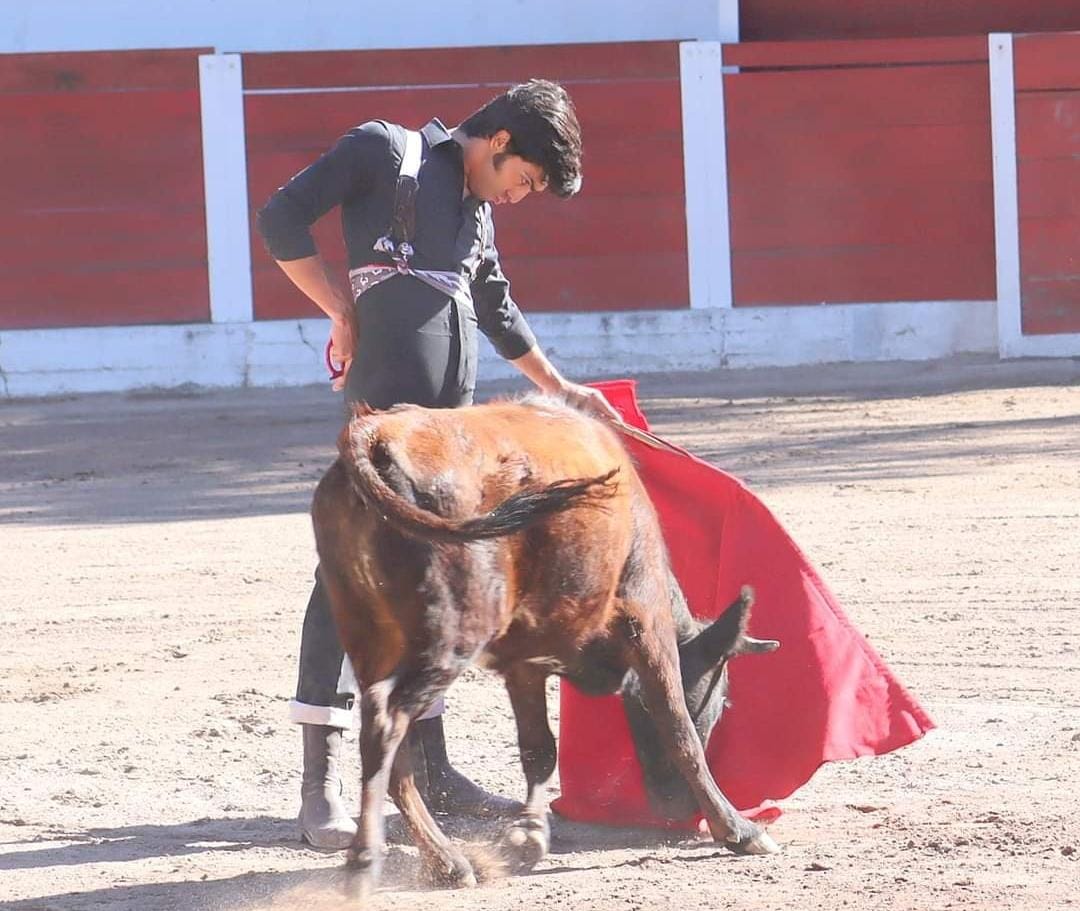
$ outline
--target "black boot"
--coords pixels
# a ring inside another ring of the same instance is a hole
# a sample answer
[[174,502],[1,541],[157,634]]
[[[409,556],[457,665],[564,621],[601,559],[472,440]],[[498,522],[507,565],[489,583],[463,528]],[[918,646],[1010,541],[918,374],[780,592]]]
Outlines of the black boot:
[[302,723],[303,741],[303,775],[301,792],[302,802],[299,819],[302,840],[317,848],[332,850],[343,850],[349,846],[358,828],[342,801],[342,784],[338,766],[342,738],[340,728]]
[[448,761],[441,715],[436,717],[413,722],[409,731],[409,744],[413,761],[415,781],[430,811],[436,813],[492,818],[513,817],[522,810],[522,804],[484,791],[452,767]]

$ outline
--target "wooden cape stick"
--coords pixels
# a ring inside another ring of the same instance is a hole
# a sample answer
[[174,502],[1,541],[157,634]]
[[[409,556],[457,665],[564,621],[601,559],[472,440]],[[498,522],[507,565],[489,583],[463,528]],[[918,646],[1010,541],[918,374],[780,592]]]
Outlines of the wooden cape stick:
[[632,426],[625,423],[621,422],[615,424],[616,428],[624,434],[653,448],[664,450],[681,455],[685,454],[682,450],[651,433]]

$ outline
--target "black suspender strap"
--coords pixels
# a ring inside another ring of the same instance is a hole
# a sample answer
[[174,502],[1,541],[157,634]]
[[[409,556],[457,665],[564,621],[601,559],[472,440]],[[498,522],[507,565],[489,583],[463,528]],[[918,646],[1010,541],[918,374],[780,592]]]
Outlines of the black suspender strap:
[[400,165],[395,192],[394,208],[390,227],[386,234],[376,241],[374,249],[379,252],[387,253],[401,266],[406,266],[413,253],[412,241],[415,235],[416,199],[418,188],[418,174],[422,159],[423,139],[417,131],[405,130],[406,142]]

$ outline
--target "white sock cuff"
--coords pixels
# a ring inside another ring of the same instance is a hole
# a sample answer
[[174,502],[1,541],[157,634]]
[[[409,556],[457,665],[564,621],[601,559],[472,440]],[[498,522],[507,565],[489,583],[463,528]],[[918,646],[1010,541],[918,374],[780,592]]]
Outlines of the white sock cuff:
[[324,706],[317,706],[303,703],[294,699],[289,701],[289,722],[300,724],[311,724],[329,726],[351,731],[354,725],[352,710],[338,707]]

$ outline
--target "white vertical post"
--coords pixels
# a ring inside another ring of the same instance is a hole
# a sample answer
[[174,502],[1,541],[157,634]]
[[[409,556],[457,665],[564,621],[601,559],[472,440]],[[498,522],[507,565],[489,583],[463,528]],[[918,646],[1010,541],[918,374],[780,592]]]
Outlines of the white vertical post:
[[244,323],[253,321],[253,311],[245,134],[241,58],[238,54],[199,56],[202,139],[211,319],[212,323]]
[[732,307],[732,283],[725,111],[724,101],[722,45],[717,42],[683,42],[680,49],[684,167],[691,308]]
[[989,65],[995,222],[998,341],[1000,356],[1007,357],[1014,353],[1022,336],[1020,249],[1018,211],[1018,171],[1013,38],[1012,34],[989,34]]
[[998,348],[1000,357],[1075,357],[1080,355],[1080,332],[1024,335],[1022,321],[1022,298],[1019,217],[1018,155],[1014,53],[1014,36],[1010,34],[990,34],[989,39],[989,59],[996,240]]

